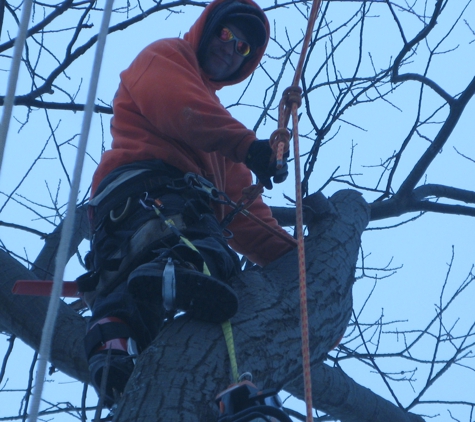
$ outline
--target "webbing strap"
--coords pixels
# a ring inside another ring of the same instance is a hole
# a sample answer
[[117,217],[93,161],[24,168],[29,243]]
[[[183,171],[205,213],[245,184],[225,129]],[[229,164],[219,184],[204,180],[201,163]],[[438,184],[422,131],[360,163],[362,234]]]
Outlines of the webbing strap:
[[238,369],[235,349],[231,322],[229,320],[222,323],[222,329],[224,334],[230,362],[233,380],[235,383],[239,383],[239,374]]

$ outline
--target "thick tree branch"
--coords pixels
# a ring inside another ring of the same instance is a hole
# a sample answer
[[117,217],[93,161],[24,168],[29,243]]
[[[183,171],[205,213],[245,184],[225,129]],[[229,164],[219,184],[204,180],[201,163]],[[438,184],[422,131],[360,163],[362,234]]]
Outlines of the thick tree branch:
[[475,207],[453,204],[446,204],[439,202],[435,202],[428,199],[432,197],[436,200],[443,198],[470,203],[475,203],[475,192],[442,185],[428,184],[416,188],[411,196],[402,199],[397,195],[389,199],[382,201],[378,201],[371,204],[371,221],[399,216],[411,212],[422,212],[426,211],[447,214],[452,214],[470,216],[475,216]]
[[443,185],[435,184],[427,184],[418,187],[414,190],[413,195],[414,199],[418,201],[423,200],[430,197],[442,198],[446,198],[454,200],[461,201],[467,203],[475,203],[475,192],[466,190]]
[[[443,198],[459,201],[469,204],[475,204],[475,192],[443,185],[432,184],[428,184],[417,187],[414,191],[409,200],[400,201],[396,196],[386,200],[374,202],[370,204],[371,213],[370,220],[371,221],[400,216],[407,213],[414,212],[432,212],[444,214],[475,216],[475,207],[466,206],[454,204],[446,204],[433,201]],[[290,227],[295,225],[295,209],[288,207],[271,207],[273,215],[278,221],[280,225]],[[310,223],[315,216],[305,197],[304,204],[304,224]],[[312,201],[318,201],[319,196],[314,195]],[[320,204],[319,209],[323,212],[324,205]],[[435,199],[430,201],[431,196]]]
[[[23,279],[47,279],[52,277],[55,267],[55,260],[61,234],[62,223],[45,240],[45,245],[34,263],[34,268],[31,272],[5,252],[0,249],[0,314],[0,326],[2,330],[14,334],[36,350],[38,350],[41,338],[42,329],[48,305],[48,298],[29,296],[17,296],[10,293],[16,280]],[[86,322],[73,310],[65,304],[61,304],[58,317],[56,333],[53,342],[51,362],[62,371],[71,376],[82,381],[87,381],[89,377],[83,344]],[[70,247],[69,256],[73,255],[84,238],[89,237],[89,229],[86,212],[88,207],[84,205],[78,208],[75,216],[74,233]]]
[[[0,324],[2,329],[17,336],[34,349],[38,350],[49,299],[44,297],[12,295],[11,290],[16,280],[21,279],[36,279],[35,275],[6,253],[0,249]],[[88,371],[83,343],[84,334],[86,329],[86,321],[63,302],[60,307],[52,347],[51,363],[63,372],[74,378],[84,381],[89,379]]]
[[[382,398],[370,390],[358,384],[340,369],[336,367],[330,367],[322,363],[312,369],[312,376],[313,402],[314,406],[329,414],[333,417],[344,422],[372,422],[376,421],[397,422],[424,422],[423,418],[398,407],[392,403]],[[301,380],[297,380],[291,385],[286,386],[286,390],[297,398],[304,399],[300,388]]]

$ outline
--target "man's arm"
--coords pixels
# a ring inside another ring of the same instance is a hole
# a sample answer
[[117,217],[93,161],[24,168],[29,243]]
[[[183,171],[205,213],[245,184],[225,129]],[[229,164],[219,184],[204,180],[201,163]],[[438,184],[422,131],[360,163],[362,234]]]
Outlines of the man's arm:
[[[242,214],[238,214],[228,227],[233,233],[233,238],[229,241],[229,245],[237,252],[244,255],[253,262],[261,266],[265,266],[283,255],[293,249],[292,242],[287,242],[268,231],[263,227]],[[251,172],[242,164],[235,164],[228,168],[228,173],[226,191],[232,200],[236,202],[241,198],[243,188],[249,186],[252,182]],[[285,230],[281,228],[273,217],[270,209],[263,201],[260,196],[248,209],[250,212],[272,228],[282,233],[282,235],[292,241],[295,240]]]

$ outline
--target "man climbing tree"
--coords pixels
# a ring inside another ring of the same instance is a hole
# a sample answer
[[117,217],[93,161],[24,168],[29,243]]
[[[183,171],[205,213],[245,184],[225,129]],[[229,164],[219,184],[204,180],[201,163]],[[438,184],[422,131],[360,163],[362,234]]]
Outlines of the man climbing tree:
[[157,334],[166,318],[172,318],[176,311],[187,311],[198,319],[218,323],[226,321],[237,312],[237,297],[226,281],[241,269],[235,251],[263,267],[293,249],[294,240],[273,219],[269,209],[259,197],[248,210],[262,220],[275,234],[241,215],[224,219],[231,210],[224,205],[239,202],[243,189],[252,183],[251,170],[267,189],[287,178],[287,165],[277,167],[275,155],[268,141],[259,141],[254,133],[235,120],[219,101],[215,92],[221,88],[241,82],[253,72],[263,55],[269,38],[269,24],[262,10],[251,0],[216,0],[209,5],[184,37],[160,40],[145,48],[121,76],[121,82],[115,98],[111,131],[113,136],[112,149],[104,153],[93,180],[90,213],[93,235],[88,262],[90,272],[79,281],[93,314],[85,340],[92,381],[99,392],[105,366],[110,359],[105,399],[109,407],[115,402],[114,396],[122,392],[133,369],[132,357],[146,348]]
[[[473,158],[470,133],[475,83],[468,60],[473,56],[474,2],[416,1],[409,8],[404,1],[324,1],[301,79],[304,101],[299,113],[301,153],[305,166],[301,181],[305,202],[316,189],[333,198],[316,206],[305,203],[305,243],[313,396],[316,420],[421,421],[413,412],[435,419],[471,420],[474,406],[466,386],[472,381],[473,321],[469,300],[474,284],[470,239],[473,223]],[[0,330],[8,336],[1,379],[19,380],[22,391],[17,410],[2,405],[3,416],[28,418],[32,384],[39,385],[44,377],[19,371],[29,365],[7,358],[16,336],[15,355],[24,356],[20,338],[37,352],[45,320],[47,298],[11,294],[16,280],[51,279],[56,268],[55,259],[71,172],[75,141],[82,117],[85,75],[97,38],[99,22],[104,14],[100,3],[62,3],[58,5],[35,2],[36,13],[31,20],[22,66],[27,78],[15,97],[15,121],[10,141],[15,145],[2,169],[1,248]],[[173,318],[139,356],[113,417],[119,422],[164,420],[217,421],[216,395],[231,383],[229,357],[220,324],[199,321],[192,306],[183,316]],[[303,399],[302,361],[300,347],[295,249],[261,268],[257,267],[232,277],[232,291],[218,276],[207,278],[199,255],[188,253],[187,259],[198,268],[200,277],[239,301],[239,310],[232,318],[237,363],[241,372],[250,371],[259,388],[279,388],[297,398]],[[142,1],[117,3],[109,30],[103,83],[96,99],[97,123],[86,160],[89,164],[78,202],[77,227],[68,257],[79,251],[64,280],[82,273],[84,238],[90,238],[83,205],[103,147],[110,144],[106,134],[100,143],[102,118],[106,120],[118,82],[113,81],[143,47],[123,51],[124,41],[137,37],[146,45],[160,38],[185,33],[191,25],[188,18],[206,6],[206,2],[185,0],[165,2]],[[226,89],[220,100],[231,110],[253,110],[240,120],[265,139],[264,127],[276,128],[277,100],[296,68],[310,2],[258,2],[272,21],[271,43],[256,73],[238,89]],[[96,409],[83,342],[89,317],[76,312],[82,303],[61,300],[50,361],[59,372],[47,374],[45,381],[62,385],[45,393],[40,418],[88,418]],[[133,234],[138,230],[125,226],[125,216],[167,225],[158,214],[177,223],[178,235],[186,231],[161,194],[152,194],[155,185],[142,190],[148,194],[115,204],[103,239],[122,238],[117,226]],[[7,1],[3,22],[2,60],[7,70],[23,2]],[[154,246],[163,268],[191,275],[192,268],[170,250],[177,242]],[[113,240],[110,258],[100,275],[101,291],[126,258],[136,256],[123,249],[115,257]],[[295,225],[295,212],[291,209],[272,210],[280,225]],[[193,185],[224,199],[207,181],[187,178]],[[130,269],[143,268],[136,281],[147,280],[147,260],[130,263]],[[75,382],[66,393],[64,373],[85,384],[81,395]],[[457,261],[463,261],[463,284],[453,286]],[[351,320],[342,345],[334,353],[326,354]],[[360,251],[358,240],[368,221],[372,221]],[[334,194],[343,184],[362,193],[350,192]],[[0,393],[10,402],[12,383]],[[249,38],[237,28],[234,35],[250,44]],[[287,200],[298,197],[285,185]],[[188,186],[181,174],[175,188]],[[283,205],[275,188],[274,205]],[[110,195],[125,192],[126,183]],[[95,188],[95,198],[108,189]],[[94,303],[93,292],[87,292],[89,303]],[[454,253],[447,264],[447,247]],[[453,236],[467,240],[463,247]],[[289,400],[285,406],[298,410]],[[306,417],[293,414],[297,421]]]

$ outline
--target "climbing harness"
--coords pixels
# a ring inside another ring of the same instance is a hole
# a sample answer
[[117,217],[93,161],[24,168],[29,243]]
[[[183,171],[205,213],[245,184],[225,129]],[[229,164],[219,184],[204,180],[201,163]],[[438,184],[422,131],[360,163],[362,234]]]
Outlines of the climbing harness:
[[232,385],[216,397],[216,403],[219,409],[219,415],[218,422],[246,422],[250,421],[263,422],[291,422],[290,418],[284,411],[282,407],[282,402],[279,397],[277,391],[273,389],[269,389],[261,391],[249,380],[245,380]]
[[[135,231],[125,245],[117,245],[117,250],[108,257],[106,261],[99,264],[100,271],[96,268],[98,264],[91,264],[93,269],[77,278],[76,281],[64,281],[61,297],[82,297],[85,303],[91,308],[97,291],[113,288],[115,281],[128,271],[133,263],[137,261],[155,245],[166,241],[171,236],[175,236],[188,244],[182,233],[186,228],[183,215],[179,214],[170,215],[165,218],[161,212],[163,205],[159,200],[155,201],[150,194],[146,192],[140,196],[136,193],[153,186],[154,194],[175,192],[194,198],[189,192],[194,191],[216,203],[227,205],[233,209],[220,224],[221,229],[228,232],[227,239],[232,238],[232,232],[225,228],[239,212],[251,219],[271,233],[294,246],[298,245],[295,240],[286,236],[255,216],[245,208],[247,202],[235,203],[224,192],[220,191],[210,182],[200,175],[189,172],[183,176],[173,175],[173,177],[155,173],[149,169],[137,168],[122,172],[111,181],[90,200],[89,207],[92,226],[98,229],[108,221],[113,225],[121,223],[134,212],[135,206],[132,204],[139,203],[145,210],[154,211],[159,218],[146,219]],[[15,294],[50,296],[53,288],[53,280],[18,280],[11,291]],[[94,261],[93,255],[89,254],[87,260]]]

